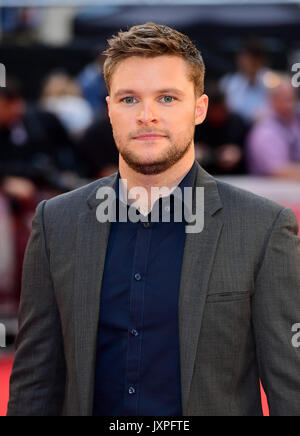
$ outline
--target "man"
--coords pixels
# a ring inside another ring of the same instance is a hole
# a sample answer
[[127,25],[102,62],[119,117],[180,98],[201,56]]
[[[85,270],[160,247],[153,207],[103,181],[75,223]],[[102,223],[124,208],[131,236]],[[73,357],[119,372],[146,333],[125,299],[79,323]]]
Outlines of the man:
[[248,138],[247,145],[247,160],[249,171],[253,174],[300,181],[300,118],[297,112],[297,105],[298,101],[296,88],[292,86],[290,77],[278,76],[278,85],[270,91],[270,111],[265,117],[254,126]]
[[[297,236],[298,226],[292,210],[216,180],[194,161],[194,127],[205,119],[209,99],[203,92],[204,67],[201,55],[186,36],[166,26],[147,23],[121,33],[109,41],[104,71],[109,93],[107,100],[114,136],[119,152],[119,172],[80,189],[39,204],[24,265],[23,285],[17,350],[11,378],[8,415],[160,415],[164,416],[219,415],[261,415],[259,381],[260,377],[269,399],[271,415],[298,415],[300,400],[300,355],[292,329],[299,320],[300,284],[300,240]],[[204,229],[198,232],[186,231],[191,215],[202,215],[203,209],[197,198],[204,188]],[[182,196],[181,205],[187,213],[181,222],[175,219],[178,191],[193,189],[192,201]],[[124,210],[140,216],[140,221],[122,221]],[[131,204],[135,187],[140,189],[137,199],[141,213]],[[105,222],[103,214],[113,204],[118,206],[116,216],[110,211]],[[154,188],[168,188],[173,194],[160,196]],[[159,221],[148,220],[157,209],[159,204]],[[163,222],[164,208],[170,211],[170,222]],[[115,192],[118,201],[107,202],[111,192]]]
[[268,89],[266,85],[266,80],[270,72],[267,66],[267,61],[264,47],[261,42],[255,40],[251,40],[246,43],[237,54],[236,59],[236,63],[238,71],[234,73],[225,75],[221,80],[220,85],[226,97],[226,104],[231,111],[240,115],[249,126],[257,119],[257,114],[264,109],[267,101]]

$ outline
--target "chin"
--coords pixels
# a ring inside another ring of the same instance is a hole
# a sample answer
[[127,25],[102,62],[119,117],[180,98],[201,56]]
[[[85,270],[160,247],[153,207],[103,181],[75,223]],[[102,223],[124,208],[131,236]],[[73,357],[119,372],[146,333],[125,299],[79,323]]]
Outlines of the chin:
[[167,160],[166,156],[161,153],[148,153],[144,151],[144,152],[129,154],[128,156],[128,160],[130,160],[135,163],[141,165],[153,165],[162,163]]
[[127,161],[128,165],[135,171],[141,174],[148,175],[153,175],[162,173],[168,169],[171,166],[169,161],[165,159],[165,160],[154,159],[150,160],[146,160],[140,159],[141,160]]

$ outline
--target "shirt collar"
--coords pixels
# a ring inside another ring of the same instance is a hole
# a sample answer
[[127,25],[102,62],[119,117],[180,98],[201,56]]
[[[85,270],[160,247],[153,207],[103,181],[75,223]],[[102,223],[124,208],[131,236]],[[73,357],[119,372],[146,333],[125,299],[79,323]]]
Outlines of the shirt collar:
[[[184,193],[184,187],[194,187],[196,181],[197,171],[197,163],[195,159],[193,164],[189,171],[184,177],[178,186],[179,190],[182,196],[181,198],[185,205],[189,211],[191,208],[187,198],[185,198]],[[120,173],[118,169],[116,180],[114,186],[115,193],[116,195],[116,199],[119,200],[126,205],[128,205],[126,198],[126,194],[124,191],[124,186],[119,183],[120,179]],[[177,188],[171,192],[171,196],[173,195],[178,197],[179,194]],[[121,188],[119,194],[119,187]]]

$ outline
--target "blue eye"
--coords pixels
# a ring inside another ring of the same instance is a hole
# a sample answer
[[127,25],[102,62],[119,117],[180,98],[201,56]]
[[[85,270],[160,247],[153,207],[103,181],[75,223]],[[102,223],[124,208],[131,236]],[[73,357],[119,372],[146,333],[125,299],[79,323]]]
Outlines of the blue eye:
[[121,100],[127,104],[133,104],[135,99],[134,97],[127,97]]
[[163,98],[162,96],[162,101],[163,99],[165,103],[172,103],[174,101],[174,97],[170,96],[164,96]]

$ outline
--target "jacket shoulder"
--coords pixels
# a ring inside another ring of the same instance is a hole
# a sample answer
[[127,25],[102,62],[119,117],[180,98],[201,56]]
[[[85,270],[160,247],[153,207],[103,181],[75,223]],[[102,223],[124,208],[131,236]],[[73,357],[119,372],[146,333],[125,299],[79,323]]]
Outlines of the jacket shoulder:
[[107,177],[96,180],[88,184],[69,192],[57,196],[46,201],[44,209],[44,213],[47,217],[47,221],[52,221],[64,222],[70,220],[74,220],[80,214],[88,209],[88,198],[97,191],[100,186],[112,185],[117,173],[115,173]]
[[286,208],[282,205],[269,199],[253,193],[244,189],[234,186],[221,180],[215,179],[216,181],[219,193],[224,209],[230,214],[237,212],[240,216],[255,216],[257,215],[271,219],[277,217],[279,213]]

